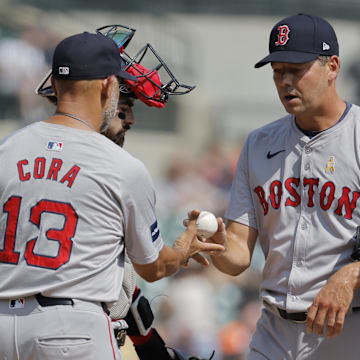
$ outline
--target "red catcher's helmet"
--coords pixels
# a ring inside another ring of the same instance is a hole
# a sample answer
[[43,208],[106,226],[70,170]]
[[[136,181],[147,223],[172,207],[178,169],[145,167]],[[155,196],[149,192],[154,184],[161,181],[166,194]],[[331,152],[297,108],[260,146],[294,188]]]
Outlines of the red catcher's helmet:
[[[133,57],[126,52],[125,49],[130,40],[124,41],[124,30],[122,25],[109,25],[97,29],[96,32],[112,38],[118,45],[122,57],[126,64],[123,70],[127,71],[132,75],[137,77],[138,81],[124,81],[128,88],[120,87],[120,90],[123,90],[125,94],[129,94],[133,95],[149,106],[163,107],[170,95],[183,95],[193,90],[195,86],[186,85],[179,82],[173,73],[169,68],[165,62],[149,43],[139,50],[137,54]],[[133,32],[131,38],[136,30],[132,28]],[[125,30],[130,28],[125,27]]]
[[161,107],[161,108],[165,106],[164,102],[161,98],[161,88],[162,84],[158,72],[153,70],[149,70],[140,64],[134,64],[126,70],[131,74],[137,77],[137,82],[133,81],[125,81],[125,86],[136,96],[133,96],[137,98],[149,106]]

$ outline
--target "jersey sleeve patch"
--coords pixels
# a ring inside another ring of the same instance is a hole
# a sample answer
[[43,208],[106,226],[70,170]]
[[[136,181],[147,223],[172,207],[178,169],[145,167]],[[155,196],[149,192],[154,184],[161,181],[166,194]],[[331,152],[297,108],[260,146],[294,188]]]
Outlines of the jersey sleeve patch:
[[159,238],[160,232],[160,228],[159,230],[157,219],[150,227],[150,231],[152,239],[152,242],[154,242]]

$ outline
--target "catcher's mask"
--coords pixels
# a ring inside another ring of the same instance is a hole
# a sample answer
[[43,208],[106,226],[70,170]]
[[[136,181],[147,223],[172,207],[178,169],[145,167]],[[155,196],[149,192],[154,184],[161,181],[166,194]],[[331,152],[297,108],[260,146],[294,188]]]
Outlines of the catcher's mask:
[[[126,26],[120,25],[107,25],[96,29],[96,32],[105,36],[112,38],[116,43],[119,49],[119,52],[126,64],[123,70],[125,70],[137,78],[138,82],[125,80],[120,85],[120,92],[121,96],[128,96],[137,98],[149,106],[164,107],[169,95],[183,95],[193,90],[195,86],[181,84],[177,79],[164,61],[149,43],[139,50],[134,57],[130,56],[125,50],[134,35],[136,30]],[[52,103],[57,104],[57,99],[49,82],[51,75],[51,69],[45,76],[35,90],[36,94],[48,98]],[[160,72],[162,78],[167,80],[160,80]]]
[[179,82],[167,65],[151,45],[148,43],[132,58],[125,50],[122,55],[126,65],[124,69],[132,75],[137,77],[137,82],[124,80],[125,83],[136,96],[138,98],[147,105],[152,106],[163,107],[168,99],[169,95],[182,95],[188,93],[196,87],[194,86],[186,85]]
[[[191,86],[180,83],[164,61],[158,54],[152,46],[148,43],[142,48],[138,52],[134,57],[130,56],[125,50],[126,47],[136,30],[120,25],[107,25],[96,30],[96,32],[112,38],[117,44],[120,50],[121,55],[126,64],[124,69],[137,78],[138,82],[132,81],[126,81],[120,87],[120,91],[123,95],[132,96],[140,100],[149,106],[164,107],[169,95],[183,95],[193,90],[196,86]],[[124,42],[123,35],[126,30],[133,30],[131,37]]]
[[131,40],[135,33],[136,29],[131,28],[123,25],[107,25],[96,29],[96,32],[112,39],[115,41],[119,49],[120,53],[123,53],[124,50],[127,46]]

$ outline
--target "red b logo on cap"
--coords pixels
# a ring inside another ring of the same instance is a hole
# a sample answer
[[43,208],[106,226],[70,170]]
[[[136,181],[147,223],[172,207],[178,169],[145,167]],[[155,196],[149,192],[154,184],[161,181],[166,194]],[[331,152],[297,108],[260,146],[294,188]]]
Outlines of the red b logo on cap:
[[277,28],[278,30],[278,39],[275,43],[276,46],[280,46],[284,45],[288,42],[289,38],[288,33],[289,35],[290,30],[288,26],[286,25],[281,25]]

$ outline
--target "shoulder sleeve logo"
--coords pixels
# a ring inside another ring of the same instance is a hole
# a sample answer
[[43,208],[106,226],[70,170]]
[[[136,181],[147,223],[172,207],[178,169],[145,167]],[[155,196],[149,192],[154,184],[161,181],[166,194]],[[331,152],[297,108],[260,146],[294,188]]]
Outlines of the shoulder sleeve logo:
[[155,242],[159,237],[160,233],[160,229],[159,229],[157,220],[150,226],[150,230],[152,241],[153,242]]

